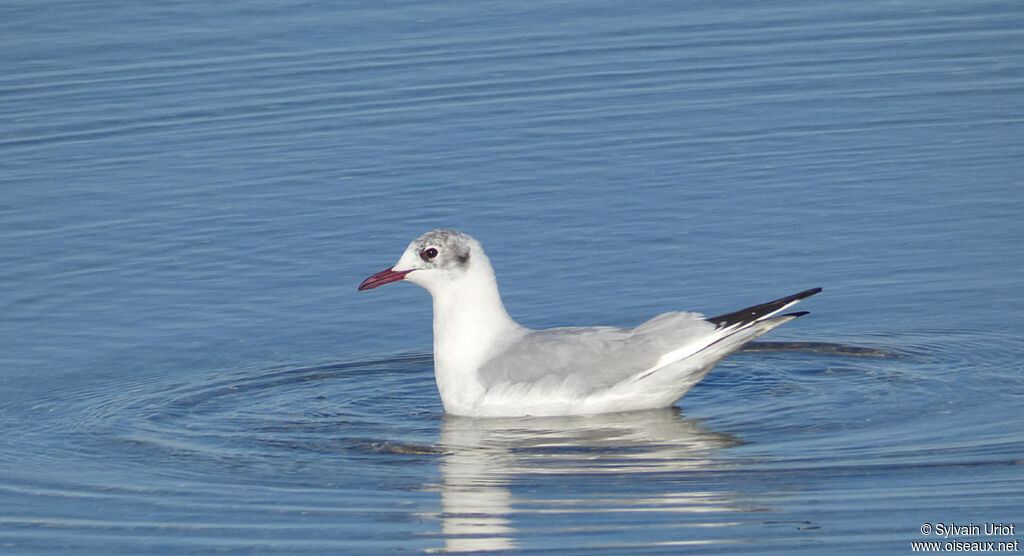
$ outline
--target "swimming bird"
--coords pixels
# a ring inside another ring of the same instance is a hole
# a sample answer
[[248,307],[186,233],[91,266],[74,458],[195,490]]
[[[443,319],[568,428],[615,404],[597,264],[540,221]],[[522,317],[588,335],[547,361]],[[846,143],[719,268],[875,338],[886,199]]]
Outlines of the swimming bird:
[[781,313],[803,299],[822,291],[818,287],[711,319],[692,312],[668,312],[630,329],[609,326],[569,327],[535,330],[523,326],[511,319],[502,302],[492,266],[480,243],[466,234],[451,230],[432,230],[412,241],[394,266],[374,274],[360,284],[359,292],[397,281],[409,281],[426,289],[433,299],[434,368],[436,383],[446,413],[474,417],[579,415],[670,407],[708,374],[715,365],[745,343],[807,312]]

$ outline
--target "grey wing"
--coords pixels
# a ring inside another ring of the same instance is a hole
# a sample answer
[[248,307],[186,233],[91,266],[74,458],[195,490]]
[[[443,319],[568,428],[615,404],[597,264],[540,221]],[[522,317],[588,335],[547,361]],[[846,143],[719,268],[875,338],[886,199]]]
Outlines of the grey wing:
[[486,388],[501,384],[538,383],[544,381],[572,381],[585,386],[588,391],[607,388],[654,367],[662,355],[708,336],[715,330],[715,326],[696,313],[665,313],[633,329],[609,327],[560,328],[532,331],[515,341],[483,365],[479,374]]

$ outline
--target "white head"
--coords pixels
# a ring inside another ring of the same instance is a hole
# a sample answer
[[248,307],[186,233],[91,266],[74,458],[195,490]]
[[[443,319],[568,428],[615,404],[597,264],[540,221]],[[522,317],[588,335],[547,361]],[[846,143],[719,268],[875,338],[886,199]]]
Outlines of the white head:
[[468,235],[452,230],[433,230],[422,235],[411,243],[395,265],[366,279],[358,288],[361,291],[375,288],[388,283],[403,280],[417,284],[435,294],[463,280],[468,276],[484,271],[489,278],[493,281],[493,273],[489,262],[479,242]]
[[484,390],[477,373],[482,364],[505,344],[526,333],[526,329],[515,323],[507,313],[501,301],[491,265],[479,243],[468,235],[451,230],[433,230],[422,235],[410,244],[395,265],[366,279],[359,287],[359,291],[372,289],[395,281],[409,281],[426,288],[433,298],[435,374],[438,388],[447,412],[469,414]]

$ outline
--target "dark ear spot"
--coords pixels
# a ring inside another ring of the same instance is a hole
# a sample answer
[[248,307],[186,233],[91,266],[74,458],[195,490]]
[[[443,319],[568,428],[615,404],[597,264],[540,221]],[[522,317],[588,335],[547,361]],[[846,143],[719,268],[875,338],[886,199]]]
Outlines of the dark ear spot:
[[467,265],[470,259],[470,252],[467,248],[467,250],[457,255],[456,259],[459,264],[463,266]]

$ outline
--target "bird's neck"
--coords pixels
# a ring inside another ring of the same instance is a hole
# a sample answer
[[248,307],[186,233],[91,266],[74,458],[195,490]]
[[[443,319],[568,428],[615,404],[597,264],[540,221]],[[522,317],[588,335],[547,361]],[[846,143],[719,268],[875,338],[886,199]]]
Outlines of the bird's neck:
[[483,389],[477,371],[504,343],[512,340],[526,330],[509,316],[502,302],[492,271],[488,268],[466,273],[458,283],[432,292],[433,302],[434,355],[436,380],[446,411],[463,414],[458,408],[471,404],[482,395]]

